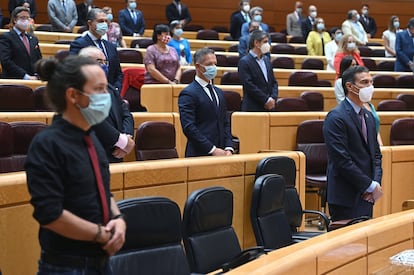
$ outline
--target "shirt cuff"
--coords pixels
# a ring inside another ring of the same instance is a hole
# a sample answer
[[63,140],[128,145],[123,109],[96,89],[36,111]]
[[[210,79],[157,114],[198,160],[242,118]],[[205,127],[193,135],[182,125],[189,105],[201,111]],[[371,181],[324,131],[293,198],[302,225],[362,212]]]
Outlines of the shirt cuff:
[[231,147],[225,147],[225,149],[223,150],[228,151],[232,151],[230,152],[234,153],[234,149]]
[[366,190],[366,192],[370,193],[373,192],[373,191],[379,183],[375,181],[372,181],[370,185]]
[[118,140],[115,144],[115,146],[123,150],[127,146],[128,142],[128,136],[125,134],[121,133],[119,136]]
[[213,148],[207,153],[210,155],[214,152],[217,147],[215,146],[211,147]]
[[26,74],[25,74],[23,78],[25,80],[30,80],[30,75]]
[[270,97],[269,97],[266,102],[266,104],[274,98]]

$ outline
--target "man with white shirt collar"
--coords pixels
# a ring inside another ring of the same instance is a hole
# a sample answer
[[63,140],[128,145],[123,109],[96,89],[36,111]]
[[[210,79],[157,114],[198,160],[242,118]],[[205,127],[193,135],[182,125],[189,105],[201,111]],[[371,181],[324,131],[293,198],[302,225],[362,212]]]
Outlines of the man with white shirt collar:
[[107,15],[102,10],[97,8],[93,8],[87,15],[87,22],[89,29],[86,35],[80,37],[74,40],[70,45],[70,54],[77,54],[83,48],[90,46],[95,46],[101,49],[105,56],[108,63],[108,72],[107,76],[108,82],[118,90],[120,91],[122,88],[122,82],[123,76],[120,65],[120,61],[118,55],[116,47],[112,44],[102,38],[106,33],[108,29]]
[[349,10],[347,16],[347,20],[345,20],[342,24],[342,31],[344,35],[348,34],[352,34],[358,45],[365,45],[368,41],[367,33],[365,31],[362,25],[359,21],[360,17],[359,13],[355,10]]
[[302,24],[301,29],[302,27],[302,35],[305,41],[306,41],[309,32],[313,30],[313,26],[316,18],[317,16],[317,9],[315,5],[310,5],[308,8],[308,15],[306,18],[302,19]]
[[173,0],[172,3],[168,4],[166,7],[166,17],[169,23],[173,22],[171,21],[178,20],[184,26],[191,22],[192,19],[189,11],[188,7],[181,2],[181,0]]
[[202,48],[197,51],[194,56],[194,62],[196,70],[196,76],[194,81],[190,84],[179,94],[178,103],[181,123],[183,131],[187,139],[187,144],[185,153],[185,157],[206,156],[210,155],[215,156],[228,156],[233,154],[233,147],[232,138],[225,100],[222,90],[212,84],[212,80],[216,77],[217,70],[216,66],[217,60],[213,50],[208,48]]
[[119,11],[118,20],[119,18],[119,24],[121,27],[122,34],[125,36],[142,36],[144,32],[145,28],[145,22],[143,14],[140,10],[137,9],[137,5],[136,0],[125,0],[126,4],[126,8]]

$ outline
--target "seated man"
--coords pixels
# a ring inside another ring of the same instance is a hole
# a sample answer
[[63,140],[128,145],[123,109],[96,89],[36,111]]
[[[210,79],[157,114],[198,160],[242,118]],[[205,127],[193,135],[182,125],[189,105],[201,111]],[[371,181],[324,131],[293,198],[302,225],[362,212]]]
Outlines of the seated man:
[[38,79],[35,73],[34,63],[43,58],[39,47],[38,40],[35,36],[26,33],[29,24],[30,12],[27,8],[21,7],[17,7],[12,13],[11,21],[13,28],[8,32],[0,36],[0,57],[2,68],[2,78],[9,78],[30,80],[34,80]]

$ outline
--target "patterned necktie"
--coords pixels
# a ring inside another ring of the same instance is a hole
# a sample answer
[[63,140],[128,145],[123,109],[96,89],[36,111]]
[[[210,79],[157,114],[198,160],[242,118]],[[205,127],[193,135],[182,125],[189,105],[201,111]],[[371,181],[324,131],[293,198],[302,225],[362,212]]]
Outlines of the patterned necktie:
[[365,119],[365,115],[363,110],[362,107],[359,113],[361,121],[361,127],[363,136],[366,143],[367,143],[367,128]]
[[21,33],[22,41],[23,43],[29,55],[30,55],[30,47],[28,39],[24,32]]
[[106,193],[105,190],[101,173],[98,159],[95,147],[94,146],[92,139],[89,135],[88,135],[84,137],[85,144],[86,143],[89,156],[92,163],[99,195],[101,202],[102,207],[103,221],[104,225],[106,225],[109,221],[109,210]]

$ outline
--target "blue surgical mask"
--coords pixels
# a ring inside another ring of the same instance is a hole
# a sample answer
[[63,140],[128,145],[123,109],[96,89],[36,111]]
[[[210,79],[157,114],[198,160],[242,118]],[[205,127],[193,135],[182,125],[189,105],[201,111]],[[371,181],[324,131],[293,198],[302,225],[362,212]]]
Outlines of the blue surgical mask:
[[137,5],[136,2],[131,2],[133,3],[129,3],[129,9],[133,10],[136,9]]
[[107,64],[102,64],[100,65],[102,69],[105,73],[106,76],[108,76],[109,68]]
[[111,106],[111,97],[109,93],[89,94],[83,93],[85,92],[80,91],[81,93],[89,98],[89,104],[86,108],[82,108],[78,105],[80,111],[87,123],[91,126],[98,124],[104,121],[107,117],[109,113]]
[[217,73],[217,69],[216,65],[206,66],[200,65],[205,68],[206,71],[202,74],[209,80],[213,80],[216,77]]
[[398,21],[394,21],[393,24],[394,28],[397,29],[400,27],[400,22]]
[[108,21],[112,21],[113,19],[113,15],[111,14],[107,14],[107,19]]
[[325,27],[324,23],[318,23],[316,26],[317,30],[320,31],[324,30],[325,28]]
[[255,20],[253,21],[261,22],[262,20],[262,16],[260,15],[255,15],[253,19]]
[[174,31],[174,35],[178,37],[181,37],[183,33],[183,29],[175,29]]
[[108,29],[108,24],[105,22],[101,22],[96,24],[96,33],[101,36],[102,36],[107,33]]
[[338,41],[336,42],[340,41],[343,35],[342,33],[339,33],[335,34],[335,41]]

